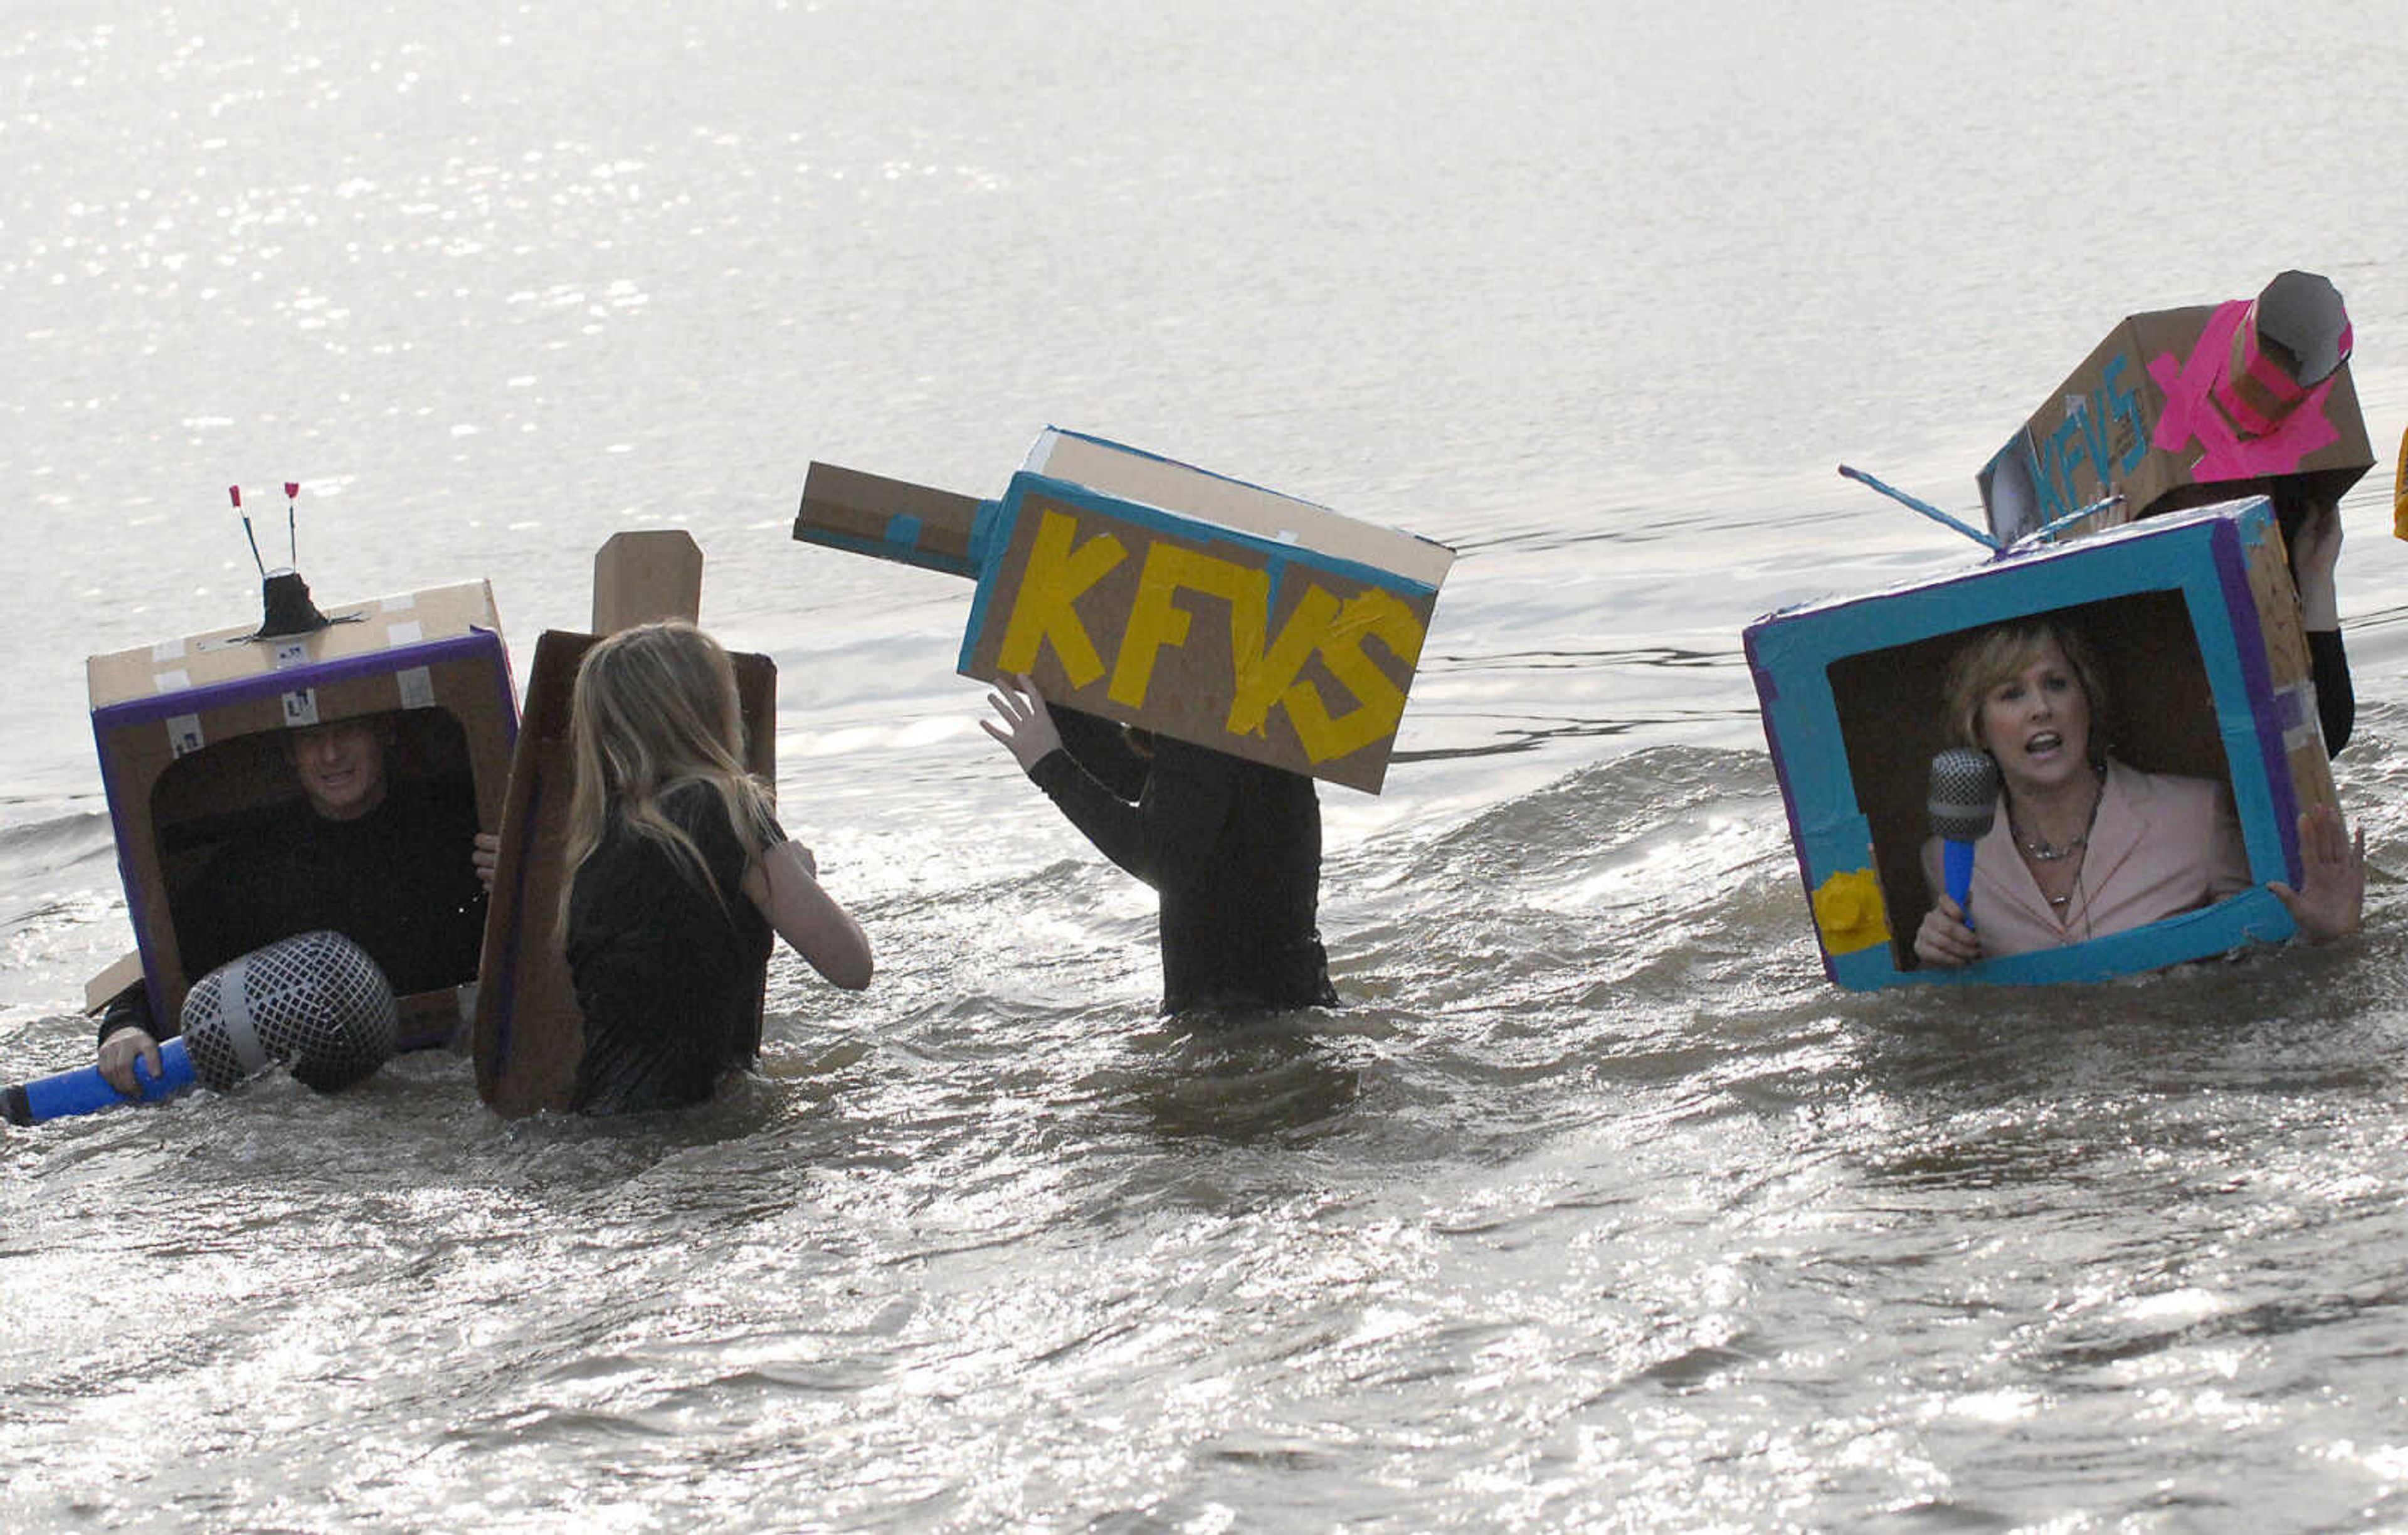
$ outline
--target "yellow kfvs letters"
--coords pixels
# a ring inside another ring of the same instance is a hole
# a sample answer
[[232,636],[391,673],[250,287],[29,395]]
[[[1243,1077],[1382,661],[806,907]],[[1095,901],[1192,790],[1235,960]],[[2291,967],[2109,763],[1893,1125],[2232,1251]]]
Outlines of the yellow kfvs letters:
[[[1110,668],[1109,699],[1129,710],[1144,709],[1162,652],[1185,646],[1196,613],[1180,605],[1182,594],[1226,603],[1228,611],[1229,662],[1226,728],[1232,736],[1264,738],[1272,708],[1282,709],[1309,761],[1317,767],[1392,736],[1401,721],[1406,689],[1365,652],[1364,641],[1375,638],[1401,666],[1407,681],[1417,665],[1427,621],[1392,592],[1368,584],[1344,598],[1312,581],[1274,635],[1271,631],[1271,571],[1166,539],[1147,543]],[[1076,516],[1042,508],[994,662],[1001,672],[1030,673],[1043,650],[1052,650],[1072,689],[1083,691],[1106,675],[1107,667],[1077,603],[1116,571],[1125,581],[1129,547],[1112,531],[1096,532],[1081,542]],[[1354,707],[1335,714],[1305,671],[1315,659],[1354,698]]]

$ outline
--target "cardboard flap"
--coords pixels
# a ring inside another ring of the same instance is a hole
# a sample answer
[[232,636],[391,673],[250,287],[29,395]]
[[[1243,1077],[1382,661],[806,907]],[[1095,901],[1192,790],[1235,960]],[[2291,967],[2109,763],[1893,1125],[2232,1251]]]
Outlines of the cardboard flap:
[[593,626],[595,634],[609,634],[644,623],[674,619],[698,623],[703,558],[693,538],[681,529],[620,532],[608,539],[595,556]]
[[121,992],[143,980],[144,972],[141,953],[137,949],[125,954],[87,982],[85,988],[85,1011],[97,1016]]
[[972,552],[982,506],[977,498],[815,461],[810,464],[793,531],[793,538],[963,576],[975,576],[979,567]]

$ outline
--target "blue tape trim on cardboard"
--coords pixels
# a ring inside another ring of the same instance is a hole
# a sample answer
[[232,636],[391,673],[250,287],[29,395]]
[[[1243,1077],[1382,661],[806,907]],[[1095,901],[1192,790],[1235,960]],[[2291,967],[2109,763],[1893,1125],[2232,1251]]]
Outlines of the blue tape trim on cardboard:
[[2214,957],[2252,944],[2284,941],[2296,930],[2288,913],[2270,892],[2255,887],[2211,907],[2164,919],[2155,924],[2065,947],[1983,960],[1960,968],[1929,968],[1902,972],[1892,969],[1886,946],[1827,958],[1827,969],[1837,983],[1850,989],[1867,990],[1900,984],[1972,985],[2024,985],[2096,983],[2157,969],[2184,962]]
[[[980,571],[975,560],[939,555],[912,542],[898,541],[896,529],[891,524],[882,538],[870,539],[817,529],[801,530],[793,535],[797,540],[844,552],[966,577],[976,577]],[[906,517],[895,520],[915,524],[910,536],[914,541],[924,529],[917,524],[917,520]]]
[[1267,538],[1107,495],[1067,481],[1024,471],[1017,472],[991,517],[982,506],[976,538],[983,555],[956,668],[967,672],[1000,574],[999,552],[1009,547],[1025,507],[1032,496],[1195,542],[1238,546],[1259,553],[1269,568],[1276,584],[1290,567],[1318,570],[1411,598],[1434,596],[1436,587],[1365,563],[1330,556],[1306,547]]
[[[2195,631],[2254,879],[2292,879],[2289,825],[2297,815],[2276,707],[2272,707],[2264,636],[2248,581],[2248,552],[2270,534],[2272,509],[2263,498],[2157,518],[2068,544],[2011,552],[1970,571],[1862,597],[1785,610],[1752,624],[1742,636],[1809,898],[1830,878],[1873,865],[1870,829],[1858,805],[1829,678],[1832,664],[1866,653],[1899,647],[2033,613],[2157,592],[2178,593]],[[1960,970],[1898,969],[1889,944],[1824,957],[1827,972],[1842,986],[1864,989],[1904,983],[2029,983],[2094,980],[2147,970],[2290,936],[2294,925],[2278,901],[2261,886],[2203,910],[2058,950],[1992,960]]]

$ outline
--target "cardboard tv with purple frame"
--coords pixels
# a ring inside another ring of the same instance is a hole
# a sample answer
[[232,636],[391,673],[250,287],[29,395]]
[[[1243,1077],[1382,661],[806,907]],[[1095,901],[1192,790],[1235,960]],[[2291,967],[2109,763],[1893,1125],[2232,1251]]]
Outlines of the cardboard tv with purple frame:
[[[154,1017],[175,1018],[194,981],[183,968],[169,893],[227,841],[297,792],[280,748],[286,730],[350,719],[376,719],[390,727],[386,770],[396,782],[419,780],[474,799],[479,825],[497,825],[519,719],[509,661],[488,585],[480,581],[330,609],[326,627],[262,638],[254,626],[220,630],[87,659],[92,723],[142,972]],[[445,1044],[461,1029],[475,994],[473,971],[451,986],[402,997],[398,1046],[406,1050]]]
[[[2009,554],[1967,571],[1878,593],[1784,610],[1750,625],[1743,638],[1825,967],[1832,982],[1854,990],[1909,983],[2028,983],[2100,981],[2289,937],[2294,924],[2264,882],[2300,880],[2296,820],[2305,805],[2336,803],[2285,551],[2270,502],[2262,498],[2162,515],[2069,543]],[[2110,707],[2103,724],[2117,758],[2142,769],[2218,779],[2230,787],[2256,886],[2208,908],[2061,948],[1985,960],[1959,969],[1918,968],[1912,939],[1930,903],[1920,855],[1929,829],[1926,797],[1931,755],[1944,745],[1940,681],[1950,655],[1971,629],[2040,613],[2071,620],[2098,651]]]

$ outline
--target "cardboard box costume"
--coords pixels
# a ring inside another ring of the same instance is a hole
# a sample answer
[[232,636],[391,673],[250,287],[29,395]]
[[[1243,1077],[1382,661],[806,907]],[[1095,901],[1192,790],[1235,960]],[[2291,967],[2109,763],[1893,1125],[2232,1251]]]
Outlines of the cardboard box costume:
[[998,499],[986,501],[819,463],[811,465],[793,531],[796,539],[971,578],[976,583],[958,670],[978,680],[1027,672],[1049,701],[1372,794],[1381,788],[1439,589],[1455,555],[1448,547],[1225,477],[1082,435],[1048,428]]
[[[1827,973],[1842,987],[2088,981],[2162,967],[2291,935],[2293,922],[2263,882],[2300,879],[2296,819],[2306,805],[2336,803],[2286,558],[2270,503],[2262,498],[2167,515],[1892,590],[1788,609],[1750,624],[1743,638]],[[2258,886],[2210,907],[2081,943],[1947,968],[1918,967],[1911,941],[1930,900],[1922,868],[1928,768],[1945,740],[1940,687],[1947,658],[1971,629],[2042,613],[2071,619],[2090,638],[2109,676],[2117,757],[2138,768],[2217,779],[2229,784]]]

